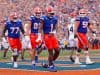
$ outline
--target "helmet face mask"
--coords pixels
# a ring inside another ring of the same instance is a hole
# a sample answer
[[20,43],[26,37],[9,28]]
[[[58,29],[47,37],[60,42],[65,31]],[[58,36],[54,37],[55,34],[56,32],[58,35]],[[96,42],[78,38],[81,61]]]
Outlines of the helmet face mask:
[[12,20],[14,22],[16,22],[18,17],[13,17]]
[[84,17],[88,14],[84,13],[79,13],[80,18],[81,17]]
[[17,22],[15,21],[19,18],[18,17],[16,12],[10,14],[10,18],[13,22]]
[[82,17],[86,17],[87,15],[87,11],[85,9],[81,9],[79,12],[79,16]]
[[33,11],[34,12],[34,16],[37,16],[35,17],[40,18],[42,11],[39,7],[35,7]]
[[13,19],[15,20],[19,17],[16,16],[14,16]]
[[47,13],[47,16],[51,18],[53,17],[54,13]]
[[40,18],[41,14],[42,13],[35,13],[34,15],[38,18]]

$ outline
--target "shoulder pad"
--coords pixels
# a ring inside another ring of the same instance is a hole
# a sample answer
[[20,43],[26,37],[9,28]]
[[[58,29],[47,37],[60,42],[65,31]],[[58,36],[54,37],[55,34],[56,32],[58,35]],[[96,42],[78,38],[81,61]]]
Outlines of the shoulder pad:
[[89,20],[89,16],[85,17]]
[[40,17],[41,20],[45,20],[46,18],[46,16],[44,15]]
[[36,16],[30,16],[29,20],[33,20],[35,17]]
[[56,16],[53,17],[55,18],[53,19],[58,20],[58,17]]
[[8,20],[4,23],[7,24],[11,23],[10,22],[10,20]]
[[22,20],[20,19],[16,20],[19,22],[22,22]]

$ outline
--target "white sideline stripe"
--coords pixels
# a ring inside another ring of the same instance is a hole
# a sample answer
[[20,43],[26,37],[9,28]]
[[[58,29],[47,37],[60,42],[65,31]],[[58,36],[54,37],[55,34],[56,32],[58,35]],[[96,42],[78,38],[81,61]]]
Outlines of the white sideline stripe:
[[80,67],[87,67],[87,65],[80,65]]
[[8,64],[12,65],[12,63],[5,63]]
[[79,65],[75,66],[59,66],[62,67],[73,67],[71,68],[76,67],[88,67],[85,65]]

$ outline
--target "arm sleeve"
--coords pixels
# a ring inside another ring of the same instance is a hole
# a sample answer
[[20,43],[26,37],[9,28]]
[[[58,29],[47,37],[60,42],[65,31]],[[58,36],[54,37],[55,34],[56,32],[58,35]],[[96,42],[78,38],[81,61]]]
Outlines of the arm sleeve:
[[23,34],[25,34],[25,30],[24,30],[22,22],[20,22],[21,24],[20,29]]
[[21,27],[21,31],[24,35],[25,33],[25,31],[22,25]]
[[2,36],[5,36],[5,31],[6,33],[7,27],[5,23],[4,29],[2,33]]

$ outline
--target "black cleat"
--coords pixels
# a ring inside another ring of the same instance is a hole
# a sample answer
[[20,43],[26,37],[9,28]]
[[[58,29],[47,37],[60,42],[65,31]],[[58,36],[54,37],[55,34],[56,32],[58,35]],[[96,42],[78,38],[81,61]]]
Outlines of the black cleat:
[[57,72],[57,68],[53,65],[54,66],[49,66],[48,69],[48,71],[53,72]]
[[48,68],[49,66],[49,65],[44,63],[44,65],[42,62],[42,67],[44,68]]
[[71,62],[73,62],[74,64],[75,61],[73,57],[70,57]]

